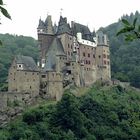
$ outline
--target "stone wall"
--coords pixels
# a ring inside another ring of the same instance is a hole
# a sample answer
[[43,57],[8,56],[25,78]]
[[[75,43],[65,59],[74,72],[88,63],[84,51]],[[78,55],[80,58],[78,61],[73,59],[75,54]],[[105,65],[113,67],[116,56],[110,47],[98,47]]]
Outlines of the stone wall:
[[11,92],[0,92],[0,127],[1,127],[5,126],[8,122],[16,117],[16,116],[21,114],[24,109],[25,105],[29,105],[33,103],[35,100],[36,94],[24,93],[19,93],[15,92],[17,93]]
[[9,70],[8,81],[8,91],[13,92],[13,91],[20,92],[27,92],[31,93],[33,92],[37,94],[39,94],[40,79],[39,72],[35,71],[29,71],[17,70],[17,66],[15,62],[16,61],[14,61]]
[[63,92],[63,80],[62,82],[63,78],[61,73],[53,72],[48,72],[48,82],[47,89],[46,93],[50,96],[48,97],[57,101],[61,99]]

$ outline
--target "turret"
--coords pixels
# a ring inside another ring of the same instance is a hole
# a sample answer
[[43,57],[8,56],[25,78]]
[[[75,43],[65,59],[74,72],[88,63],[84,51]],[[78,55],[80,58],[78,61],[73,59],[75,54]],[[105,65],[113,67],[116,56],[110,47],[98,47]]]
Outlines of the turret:
[[54,32],[52,24],[51,16],[49,15],[48,15],[46,20],[45,21],[46,30],[46,34],[50,35],[54,35]]
[[110,80],[111,76],[110,71],[110,57],[109,44],[108,40],[107,35],[103,34],[103,32],[102,31],[98,31],[96,35],[97,45],[96,52],[96,56],[97,70],[98,68],[97,75],[97,79],[106,80]]
[[44,23],[40,18],[39,23],[37,30],[38,34],[38,39],[39,45],[38,45],[40,52],[40,66],[43,68],[45,66],[46,60],[46,54],[50,45],[51,44],[54,37],[54,30],[52,24],[51,16],[49,15],[48,15]]
[[46,33],[45,23],[41,20],[41,19],[40,17],[39,24],[37,29],[37,33],[40,34]]
[[70,26],[67,22],[67,18],[65,16],[64,19],[61,15],[60,18],[58,27],[57,32],[58,36],[60,34],[66,33],[71,34],[71,30]]
[[108,46],[109,48],[109,42],[107,36],[108,35],[103,34],[103,32],[102,31],[98,31],[96,35],[97,43],[98,46]]

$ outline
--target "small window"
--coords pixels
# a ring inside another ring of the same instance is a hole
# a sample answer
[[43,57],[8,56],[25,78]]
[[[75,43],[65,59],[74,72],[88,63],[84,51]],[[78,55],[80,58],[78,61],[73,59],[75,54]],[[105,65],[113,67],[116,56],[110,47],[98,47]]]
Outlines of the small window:
[[93,54],[93,58],[95,58],[95,54]]
[[90,53],[88,53],[88,57],[90,57]]
[[106,66],[106,61],[104,59],[104,63]]
[[102,36],[102,41],[104,44],[104,36]]
[[106,54],[103,54],[103,58],[106,58]]
[[70,63],[66,63],[66,66],[70,66]]
[[89,63],[90,65],[90,60]]
[[46,78],[46,75],[42,75],[42,78]]
[[107,64],[109,65],[110,63],[108,60]]
[[69,49],[69,45],[68,43],[68,47]]
[[100,54],[99,57],[100,58],[101,58]]
[[83,52],[83,56],[85,57],[85,52]]

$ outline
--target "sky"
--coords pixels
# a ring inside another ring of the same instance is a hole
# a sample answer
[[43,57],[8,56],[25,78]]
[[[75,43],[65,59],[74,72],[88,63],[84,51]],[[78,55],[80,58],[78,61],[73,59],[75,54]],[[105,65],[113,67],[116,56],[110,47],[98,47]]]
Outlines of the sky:
[[4,0],[2,1],[6,4],[5,7],[8,11],[10,14],[12,18],[12,20],[10,20],[1,15],[1,18],[0,33],[7,33],[14,34],[18,35],[31,36],[37,39],[37,28],[39,21],[39,19],[45,20],[48,14],[52,16],[52,21],[58,23],[61,12],[63,17],[67,17],[68,22],[74,21],[81,24],[86,25],[89,27],[92,32],[95,28],[95,31],[99,29],[101,27],[105,27],[112,23],[117,22],[120,17],[126,14],[130,14],[131,12],[135,13],[136,10],[140,12],[139,10],[140,8],[140,0]]

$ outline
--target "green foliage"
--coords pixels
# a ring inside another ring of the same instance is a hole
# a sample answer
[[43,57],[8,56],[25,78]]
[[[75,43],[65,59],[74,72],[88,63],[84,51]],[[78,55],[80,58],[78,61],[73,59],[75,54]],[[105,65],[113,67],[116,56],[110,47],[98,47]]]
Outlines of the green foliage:
[[[130,13],[132,14],[130,16],[126,15],[121,18],[117,23],[114,23],[105,28],[101,28],[100,30],[101,30],[108,35],[110,42],[111,60],[112,79],[113,78],[115,78],[123,82],[128,82],[132,83],[133,80],[134,82],[135,70],[136,69],[140,69],[140,46],[139,48],[140,41],[139,39],[135,39],[137,40],[130,42],[132,41],[126,42],[125,39],[127,38],[131,38],[131,35],[130,35],[129,36],[129,32],[123,33],[127,36],[125,36],[122,34],[121,34],[118,36],[116,36],[116,33],[120,31],[123,27],[124,29],[123,25],[124,24],[125,26],[129,28],[129,26],[134,27],[130,29],[133,29],[135,26],[136,31],[140,30],[140,16],[139,12],[135,11],[137,12],[134,14]],[[137,82],[139,82],[139,80],[137,77]],[[135,84],[131,84],[131,85],[135,86]],[[136,75],[139,77],[140,77],[140,75]],[[131,32],[130,30],[130,34],[131,34]]]
[[[4,5],[3,0],[0,0],[0,13],[2,13],[2,15],[3,15],[7,18],[11,19],[11,17],[9,13],[8,12],[4,7],[5,3]],[[3,44],[1,40],[0,39],[0,48]],[[0,22],[0,24],[1,24],[1,23]]]
[[23,114],[23,118],[20,120],[12,123],[4,129],[0,131],[0,135],[3,140],[22,140],[20,139],[29,140],[27,139],[34,140],[94,140],[126,140],[131,139],[140,140],[140,103],[140,96],[139,91],[135,91],[134,89],[125,89],[120,86],[114,86],[110,87],[102,86],[96,85],[98,86],[93,86],[88,92],[88,93],[81,97],[77,97],[67,91],[67,93],[63,95],[62,100],[55,105],[44,105],[28,110]]
[[131,76],[131,80],[130,84],[135,87],[140,88],[140,69],[135,69],[133,75]]
[[136,17],[133,21],[133,24],[130,24],[126,19],[122,19],[122,21],[124,25],[124,26],[119,32],[118,30],[117,36],[121,34],[125,33],[125,40],[128,41],[133,41],[135,39],[140,39],[140,25],[139,25],[136,27],[137,18]]
[[9,13],[8,12],[4,7],[5,3],[4,5],[3,0],[0,0],[0,12],[6,17],[10,19],[11,19],[11,17]]

